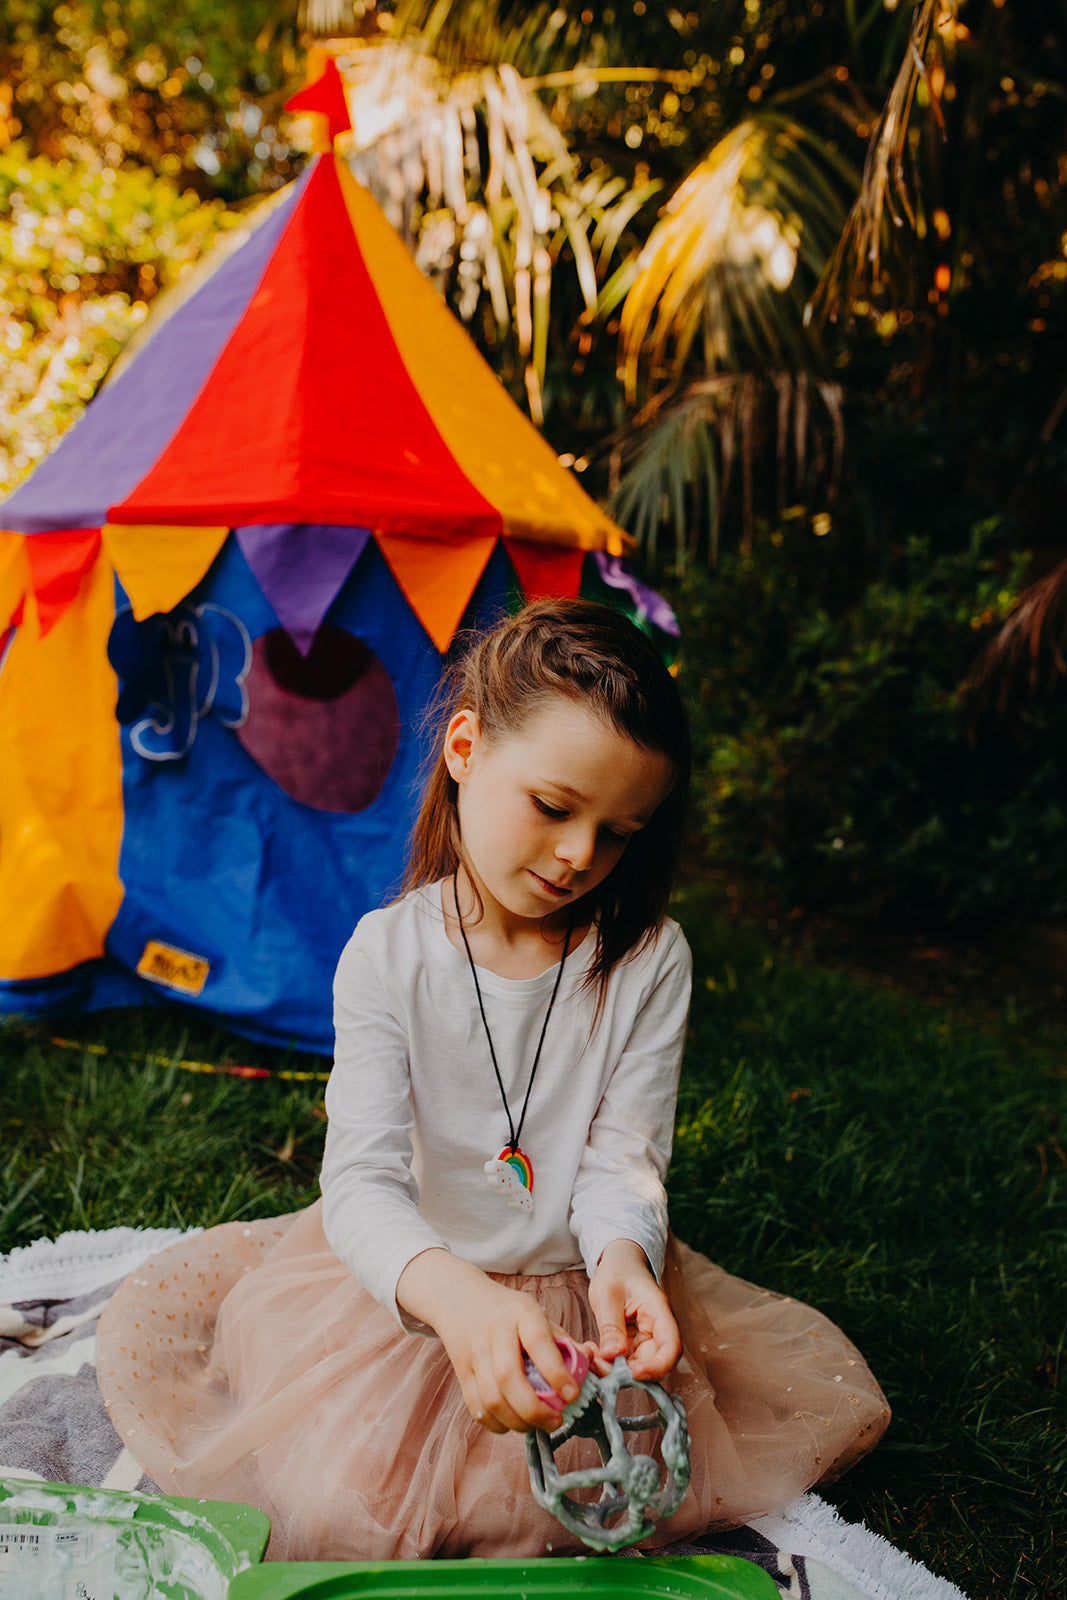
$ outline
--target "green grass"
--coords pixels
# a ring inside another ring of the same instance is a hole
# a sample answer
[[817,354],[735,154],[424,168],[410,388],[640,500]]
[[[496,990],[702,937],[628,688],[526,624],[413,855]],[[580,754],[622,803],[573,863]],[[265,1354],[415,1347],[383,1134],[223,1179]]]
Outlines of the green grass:
[[889,1435],[870,1458],[827,1494],[847,1517],[857,1517],[980,1600],[1060,1595],[1067,1526],[1067,1407],[1059,1376],[1067,1327],[1067,1162],[1057,1134],[1067,1107],[1066,1036],[1025,1037],[1007,1021],[975,1026],[960,1014],[772,954],[761,940],[715,922],[697,892],[678,909],[693,942],[697,977],[688,1065],[671,1176],[672,1216],[679,1234],[738,1274],[812,1302],[843,1326],[869,1359],[895,1410]]
[[[184,1012],[148,1009],[111,1012],[42,1024],[7,1023],[0,1034],[0,1251],[66,1230],[120,1226],[205,1226],[239,1217],[282,1213],[305,1205],[315,1198],[324,1131],[323,1084],[316,1077],[284,1078],[279,1073],[323,1074],[329,1064],[320,1057],[299,1057],[237,1039]],[[263,1080],[211,1075],[189,1068],[223,1062],[266,1067],[276,1076]]]
[[[680,895],[677,908],[694,948],[696,974],[692,1026],[670,1185],[674,1225],[680,1236],[737,1274],[811,1302],[839,1322],[865,1353],[895,1409],[890,1433],[870,1458],[826,1493],[848,1518],[861,1519],[978,1600],[1049,1600],[1062,1592],[1062,1552],[1067,1542],[1067,1408],[1060,1374],[1067,1326],[1067,1161],[1058,1136],[1067,1105],[1067,1031],[1021,1027],[1016,1009],[989,996],[980,1026],[962,1013],[776,953],[758,936],[722,922],[695,888]],[[180,1012],[113,1013],[0,1034],[0,1251],[67,1228],[198,1224],[294,1209],[312,1199],[324,1128],[320,1082],[207,1076],[183,1069],[180,1060],[252,1062],[279,1071],[321,1071],[325,1063],[246,1044]],[[55,1033],[87,1047],[52,1046]]]

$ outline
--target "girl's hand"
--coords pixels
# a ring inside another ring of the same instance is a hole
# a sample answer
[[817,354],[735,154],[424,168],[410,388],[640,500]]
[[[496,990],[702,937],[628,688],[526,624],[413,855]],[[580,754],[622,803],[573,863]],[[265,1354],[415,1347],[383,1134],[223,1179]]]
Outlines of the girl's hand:
[[397,1300],[402,1309],[435,1329],[453,1365],[469,1413],[490,1432],[525,1431],[537,1426],[551,1432],[559,1425],[559,1413],[547,1406],[530,1385],[523,1368],[524,1352],[565,1402],[577,1397],[578,1388],[563,1362],[554,1340],[564,1332],[547,1318],[534,1297],[499,1284],[473,1265],[440,1249],[430,1249],[410,1261],[397,1284]]
[[658,1381],[674,1367],[681,1354],[681,1339],[669,1302],[650,1270],[644,1253],[634,1240],[620,1239],[608,1243],[590,1283],[590,1303],[597,1321],[600,1341],[598,1353],[605,1372],[618,1355],[626,1356],[635,1378],[644,1381]]

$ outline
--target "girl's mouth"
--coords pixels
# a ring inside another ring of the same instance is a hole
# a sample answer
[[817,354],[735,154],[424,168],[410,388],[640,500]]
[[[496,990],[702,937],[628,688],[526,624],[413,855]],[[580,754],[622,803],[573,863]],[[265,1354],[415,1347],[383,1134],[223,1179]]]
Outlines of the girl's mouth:
[[557,885],[543,878],[538,874],[531,871],[531,875],[539,886],[547,893],[558,898],[566,897],[571,892],[570,887]]

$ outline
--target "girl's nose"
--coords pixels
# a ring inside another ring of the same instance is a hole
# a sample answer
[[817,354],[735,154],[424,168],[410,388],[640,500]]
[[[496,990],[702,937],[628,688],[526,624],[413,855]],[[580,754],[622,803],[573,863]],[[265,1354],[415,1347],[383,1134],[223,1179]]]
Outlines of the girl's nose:
[[557,843],[556,854],[558,859],[565,863],[575,872],[585,872],[591,867],[595,855],[596,835],[595,830],[579,827],[574,827],[567,830]]

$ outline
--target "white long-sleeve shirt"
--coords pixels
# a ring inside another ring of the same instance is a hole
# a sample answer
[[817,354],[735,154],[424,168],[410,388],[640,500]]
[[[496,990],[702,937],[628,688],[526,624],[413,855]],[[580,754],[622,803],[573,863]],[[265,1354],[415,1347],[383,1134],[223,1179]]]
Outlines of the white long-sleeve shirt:
[[[442,1246],[485,1270],[513,1273],[550,1273],[584,1264],[591,1275],[607,1242],[624,1236],[640,1244],[657,1276],[662,1271],[667,1219],[663,1182],[671,1153],[678,1079],[690,997],[691,957],[680,927],[668,919],[654,942],[616,967],[594,1032],[595,993],[580,987],[596,944],[593,932],[568,957],[543,1048],[520,1141],[534,1171],[532,1214],[515,1211],[485,1177],[484,1164],[508,1143],[509,1133],[465,953],[454,948],[445,930],[440,885],[432,885],[362,919],[341,956],[334,985],[336,1056],[326,1093],[328,1128],[321,1180],[325,1234],[331,1247],[370,1293],[397,1316],[396,1285],[406,1264],[427,1248]],[[517,1123],[556,973],[555,965],[534,979],[512,980],[478,968],[485,1009],[513,1120]]]

